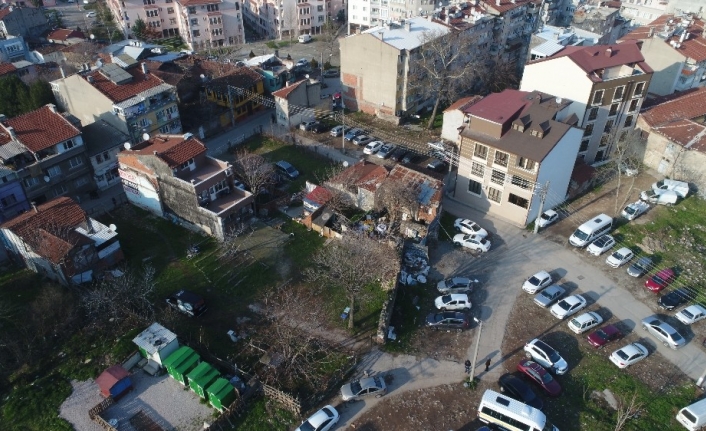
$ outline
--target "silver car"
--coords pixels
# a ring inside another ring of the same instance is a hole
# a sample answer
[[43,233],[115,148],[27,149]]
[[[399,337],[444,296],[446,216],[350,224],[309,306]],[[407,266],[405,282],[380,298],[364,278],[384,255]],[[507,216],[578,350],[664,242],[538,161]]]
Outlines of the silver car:
[[380,376],[375,376],[353,381],[341,387],[341,393],[343,401],[353,401],[365,398],[373,397],[378,398],[384,395],[387,391],[386,385],[384,379]]
[[675,350],[685,345],[686,341],[683,336],[676,331],[677,330],[667,323],[653,316],[642,320],[642,329],[648,332],[661,342],[665,347],[669,347]]
[[558,285],[552,285],[539,292],[534,298],[534,302],[538,305],[542,307],[547,308],[560,298],[566,291],[562,286]]
[[441,281],[437,284],[437,288],[439,292],[443,294],[462,293],[468,293],[472,292],[474,284],[478,283],[478,280],[473,280],[469,278],[463,277],[453,277]]

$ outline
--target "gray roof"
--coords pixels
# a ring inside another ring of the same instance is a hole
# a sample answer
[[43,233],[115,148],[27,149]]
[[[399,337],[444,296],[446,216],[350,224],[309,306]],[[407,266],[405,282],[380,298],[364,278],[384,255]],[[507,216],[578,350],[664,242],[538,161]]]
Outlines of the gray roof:
[[547,57],[552,55],[564,49],[563,45],[556,43],[552,41],[547,41],[537,46],[531,50],[531,53],[535,55],[539,55]]
[[121,146],[126,142],[130,142],[130,137],[104,120],[101,120],[83,127],[82,134],[83,139],[86,146],[86,154],[90,157],[116,147]]
[[[425,33],[430,33],[438,35],[444,35],[450,32],[450,28],[444,25],[430,21],[423,17],[417,17],[406,20],[406,24],[411,24],[410,32],[406,30],[404,25],[394,25],[391,27],[383,26],[373,27],[361,33],[364,34],[371,34],[378,38],[381,38],[386,43],[400,50],[412,50],[422,45],[425,37]],[[350,37],[355,37],[359,35],[351,35]]]
[[160,350],[176,338],[176,334],[170,331],[158,323],[154,323],[132,340],[138,347],[142,348],[150,355],[152,355]]
[[27,152],[29,152],[28,149],[18,142],[13,140],[4,145],[0,146],[0,159],[7,160],[17,155]]

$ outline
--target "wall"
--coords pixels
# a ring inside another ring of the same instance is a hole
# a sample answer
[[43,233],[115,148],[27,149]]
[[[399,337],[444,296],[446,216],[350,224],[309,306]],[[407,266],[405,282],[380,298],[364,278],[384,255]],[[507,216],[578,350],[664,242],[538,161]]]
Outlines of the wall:
[[676,84],[686,59],[662,39],[657,36],[644,40],[641,51],[646,61],[654,71],[652,79],[648,88],[648,92],[652,95],[667,95],[673,93]]
[[441,138],[453,142],[457,142],[459,133],[458,128],[464,125],[463,121],[465,116],[461,110],[456,109],[456,110],[444,112],[443,117],[442,130],[441,134]]
[[[0,223],[10,219],[30,209],[30,205],[20,182],[15,179],[10,179],[9,182],[0,184],[0,199],[5,199],[7,203],[4,206],[0,200]],[[9,203],[14,199],[15,203]]]
[[50,262],[37,254],[27,246],[21,238],[8,229],[0,229],[0,236],[5,247],[16,260],[20,260],[20,265],[23,261],[28,269],[35,272],[52,279],[64,285],[68,285],[68,282],[60,268],[56,267]]
[[[148,177],[144,174],[135,171],[124,164],[121,157],[118,159],[122,162],[119,172],[128,201],[132,204],[147,210],[158,216],[164,216],[162,205],[156,185],[152,181],[157,181]],[[126,156],[132,158],[135,156]]]

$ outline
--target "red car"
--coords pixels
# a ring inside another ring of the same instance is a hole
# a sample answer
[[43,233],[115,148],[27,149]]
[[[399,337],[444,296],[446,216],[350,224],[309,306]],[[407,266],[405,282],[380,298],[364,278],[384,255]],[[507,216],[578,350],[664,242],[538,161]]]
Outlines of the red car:
[[606,344],[610,342],[618,339],[622,337],[622,334],[618,328],[614,325],[608,325],[604,327],[593,332],[587,337],[588,341],[593,347],[597,348],[601,348]]
[[519,362],[516,369],[533,381],[548,393],[547,394],[554,397],[559,396],[562,390],[559,384],[548,371],[539,364],[531,360],[526,359]]
[[667,287],[674,281],[675,275],[674,271],[670,268],[666,268],[661,270],[655,274],[645,282],[645,287],[649,290],[656,293],[659,292]]

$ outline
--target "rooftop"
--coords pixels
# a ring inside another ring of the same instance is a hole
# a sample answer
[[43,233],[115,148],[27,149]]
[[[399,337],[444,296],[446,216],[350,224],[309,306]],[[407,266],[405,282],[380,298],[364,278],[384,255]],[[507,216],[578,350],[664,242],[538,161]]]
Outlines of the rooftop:
[[473,96],[462,98],[456,101],[447,108],[444,112],[449,112],[455,110],[460,110],[464,112],[471,106],[483,98],[482,96],[477,95]]
[[433,177],[405,166],[396,164],[388,176],[388,180],[409,184],[410,188],[419,190],[418,198],[418,202],[423,205],[430,206],[438,206],[442,197],[443,182]]
[[63,116],[57,112],[54,105],[48,104],[43,107],[25,114],[3,121],[0,131],[0,145],[5,145],[13,140],[8,132],[7,127],[12,127],[17,140],[31,151],[35,153],[72,138],[78,136],[82,133]]
[[101,92],[113,102],[116,103],[124,101],[138,94],[161,85],[165,83],[160,78],[150,73],[144,74],[139,66],[125,70],[113,64],[107,64],[98,69],[82,77],[88,81],[89,77],[93,79],[91,85]]
[[652,106],[646,109],[640,114],[647,123],[653,127],[662,125],[676,120],[685,119],[692,119],[706,115],[706,87],[700,87],[679,93],[675,93],[661,103]]
[[86,152],[89,157],[96,155],[113,148],[117,146],[121,146],[126,142],[130,142],[130,137],[104,120],[100,120],[83,127],[82,132],[82,137],[87,148]]
[[[364,34],[370,34],[388,44],[399,50],[412,50],[422,45],[426,40],[428,34],[440,36],[450,32],[450,28],[439,23],[430,21],[423,17],[417,17],[406,20],[404,26],[394,25],[392,27],[382,26],[373,27],[361,33]],[[408,24],[411,26],[409,31],[404,27]],[[359,36],[355,34],[347,37],[354,37]],[[511,0],[506,0],[509,4]]]
[[307,79],[303,79],[303,80],[298,81],[278,90],[272,93],[273,96],[278,98],[287,99],[290,93],[291,93],[303,83],[307,81]]
[[164,161],[170,168],[174,168],[201,154],[206,152],[206,147],[201,141],[192,136],[186,135],[158,135],[133,146],[128,152],[141,155],[153,155]]
[[153,323],[146,329],[136,336],[132,341],[139,347],[145,350],[151,356],[166,346],[177,338],[176,334],[170,331],[158,323]]
[[666,137],[672,142],[676,143],[688,150],[693,150],[706,153],[706,125],[687,119],[681,119],[659,126],[652,127],[651,131]]
[[73,29],[57,29],[49,32],[46,36],[47,40],[56,40],[65,41],[72,38],[86,39],[86,36],[80,31]]
[[345,186],[352,185],[371,191],[375,191],[382,182],[387,176],[388,172],[385,167],[375,164],[367,162],[363,160],[349,167],[330,180],[328,182],[335,184],[340,184]]
[[661,16],[649,24],[636,29],[621,38],[621,42],[627,41],[644,40],[651,38],[660,38],[673,49],[681,54],[698,62],[706,60],[706,39],[704,36],[704,21],[702,20],[667,14]]

